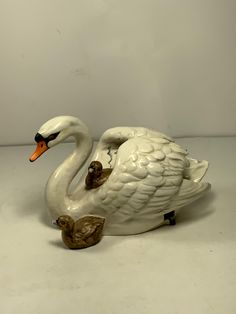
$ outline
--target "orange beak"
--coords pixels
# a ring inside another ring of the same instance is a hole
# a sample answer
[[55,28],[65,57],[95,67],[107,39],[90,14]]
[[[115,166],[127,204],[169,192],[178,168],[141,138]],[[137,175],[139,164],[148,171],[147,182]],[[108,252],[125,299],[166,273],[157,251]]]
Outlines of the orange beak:
[[41,141],[37,143],[37,146],[35,151],[31,156],[29,160],[32,162],[36,160],[39,157],[46,151],[48,150],[48,148],[45,142],[46,141]]

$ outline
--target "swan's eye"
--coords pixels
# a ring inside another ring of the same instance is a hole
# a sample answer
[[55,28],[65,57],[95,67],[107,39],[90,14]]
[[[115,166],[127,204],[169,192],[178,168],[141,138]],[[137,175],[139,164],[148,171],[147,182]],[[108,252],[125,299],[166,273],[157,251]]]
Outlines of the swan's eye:
[[53,140],[58,136],[60,132],[56,132],[58,133],[51,134],[47,139],[48,141],[52,141]]

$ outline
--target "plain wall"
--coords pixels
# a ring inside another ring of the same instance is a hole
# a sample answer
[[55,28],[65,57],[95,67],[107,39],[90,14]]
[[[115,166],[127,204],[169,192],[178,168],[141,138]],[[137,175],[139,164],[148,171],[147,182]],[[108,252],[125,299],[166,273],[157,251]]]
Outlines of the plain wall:
[[0,0],[0,37],[1,41],[0,58],[0,144],[32,143],[35,133],[42,123],[56,115],[66,114],[78,116],[88,125],[94,137],[99,137],[104,130],[111,126],[126,125],[147,126],[174,136],[223,135],[236,135],[236,0],[75,0]]

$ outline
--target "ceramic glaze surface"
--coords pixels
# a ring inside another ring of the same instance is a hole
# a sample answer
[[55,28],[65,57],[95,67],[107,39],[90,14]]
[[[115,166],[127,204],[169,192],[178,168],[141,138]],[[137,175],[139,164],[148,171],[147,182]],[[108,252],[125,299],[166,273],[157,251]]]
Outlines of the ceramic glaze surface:
[[[89,156],[92,148],[92,140],[84,123],[75,117],[63,116],[49,120],[39,130],[36,137],[38,148],[31,158],[32,162],[45,151],[45,143],[49,149],[70,136],[74,136],[76,143],[76,148],[72,153],[55,171],[49,178],[46,188],[46,199],[50,214],[54,220],[62,215],[67,214],[76,219],[88,214],[107,218],[104,233],[111,235],[122,235],[141,233],[157,227],[163,223],[165,214],[179,209],[189,204],[205,194],[210,188],[210,184],[206,182],[200,182],[207,170],[208,166],[208,161],[199,161],[187,157],[187,152],[173,141],[170,137],[155,131],[139,127],[119,127],[108,129],[102,136],[91,160],[101,162],[104,168],[111,168],[112,172],[104,184],[95,189],[86,190],[85,182],[86,172],[73,192],[69,194],[69,187],[73,179]],[[41,145],[43,150],[39,151]]]

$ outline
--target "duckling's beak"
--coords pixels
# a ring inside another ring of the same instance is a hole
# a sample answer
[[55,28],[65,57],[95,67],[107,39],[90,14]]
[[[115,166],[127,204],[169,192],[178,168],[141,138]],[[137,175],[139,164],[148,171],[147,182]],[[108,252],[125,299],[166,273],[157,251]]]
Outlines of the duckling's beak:
[[32,162],[36,160],[39,157],[46,151],[48,150],[48,147],[45,141],[41,140],[43,141],[38,142],[37,145],[35,152],[32,154],[29,160]]
[[52,225],[57,228],[59,227],[58,223],[58,219],[56,220],[52,220]]

